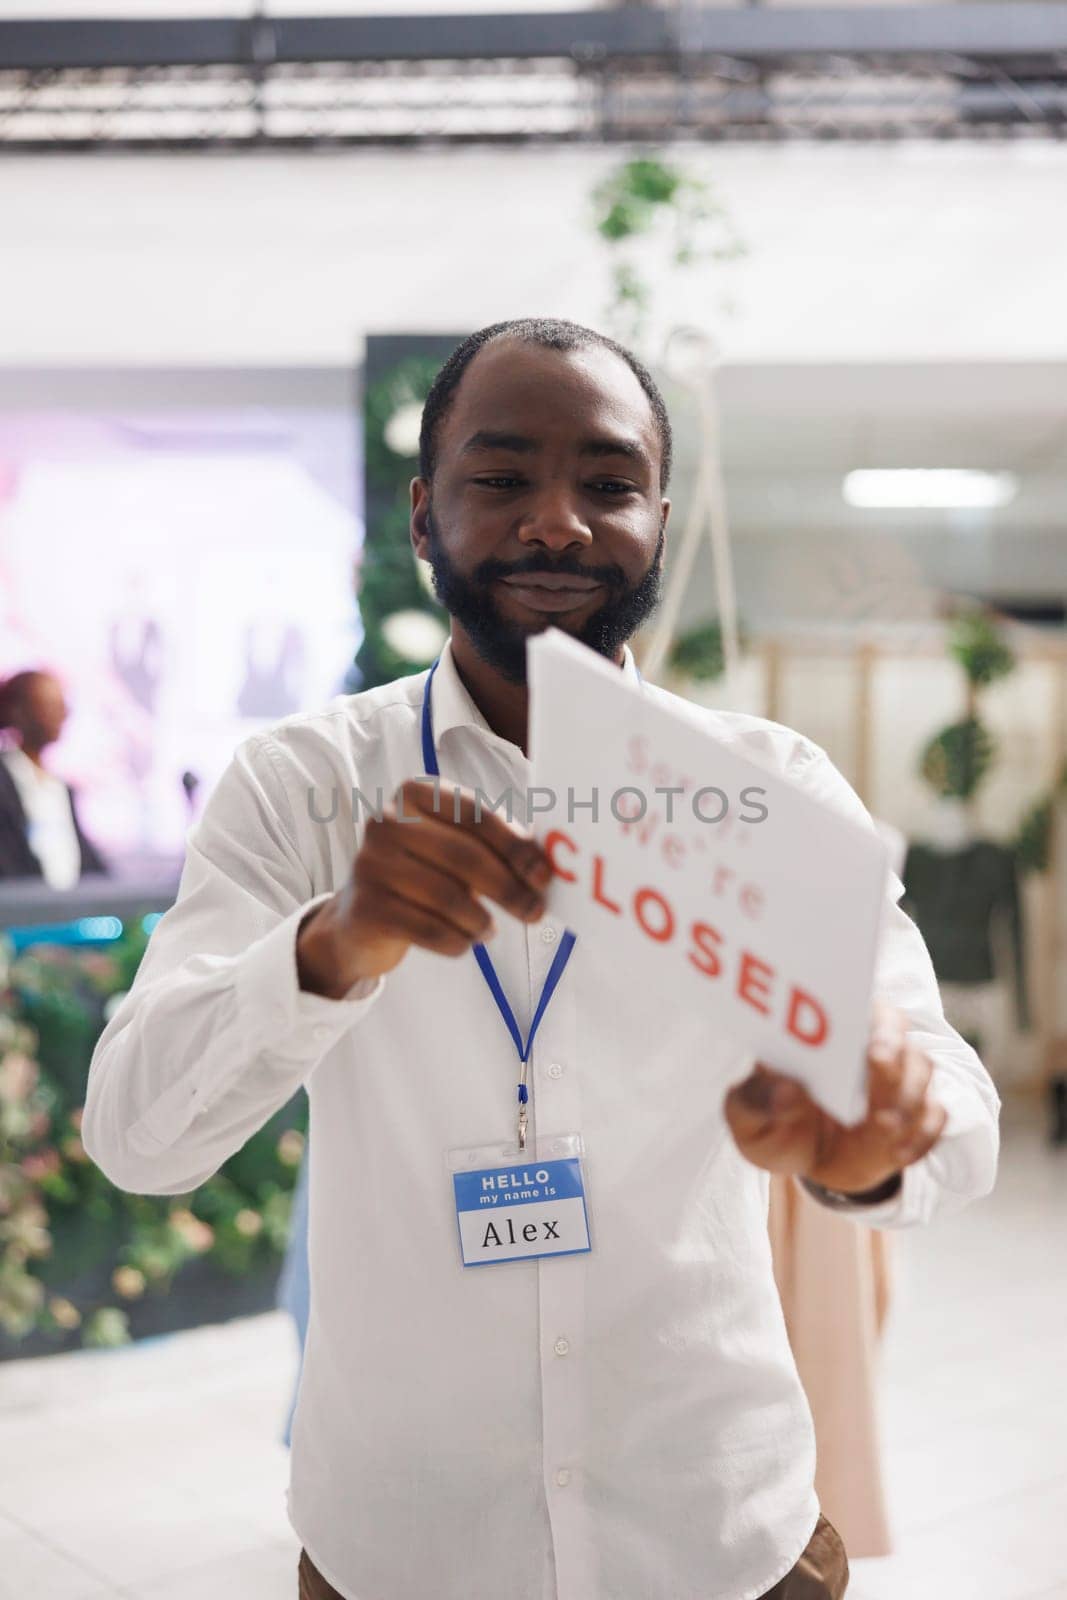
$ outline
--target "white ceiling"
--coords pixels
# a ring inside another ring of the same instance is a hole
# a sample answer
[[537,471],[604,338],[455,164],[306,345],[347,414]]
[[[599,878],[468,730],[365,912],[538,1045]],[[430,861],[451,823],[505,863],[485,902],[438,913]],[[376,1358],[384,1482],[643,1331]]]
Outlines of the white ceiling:
[[[946,592],[1011,600],[1067,601],[1067,364],[968,363],[725,367],[718,380],[727,503],[740,603],[749,623],[891,621],[935,616]],[[1021,482],[1013,503],[994,512],[871,511],[846,505],[841,490],[845,472],[863,466],[961,466],[1013,470]],[[684,525],[700,439],[692,406],[675,390],[667,391],[678,440],[674,530]],[[711,560],[705,551],[687,593],[683,619],[696,622],[714,608]]]
[[[973,527],[988,522],[1020,534],[1067,528],[1067,364],[1004,364],[775,367],[728,368],[721,376],[722,444],[735,524],[763,536],[802,525],[845,529],[894,528],[907,535],[929,517],[927,513],[870,511],[847,506],[840,491],[843,474],[856,467],[972,467],[1015,472],[1020,484],[1018,496],[991,519],[985,514],[941,518],[941,526]],[[679,458],[684,478],[698,443],[689,418],[682,423]]]

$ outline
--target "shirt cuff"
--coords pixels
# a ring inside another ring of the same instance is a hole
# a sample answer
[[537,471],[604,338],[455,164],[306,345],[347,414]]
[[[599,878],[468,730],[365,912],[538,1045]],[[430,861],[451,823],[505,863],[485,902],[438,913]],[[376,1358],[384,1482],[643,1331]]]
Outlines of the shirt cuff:
[[312,994],[300,988],[296,957],[296,933],[309,912],[332,897],[328,891],[305,903],[250,948],[238,969],[235,983],[239,1025],[248,1049],[258,1056],[266,1055],[289,1065],[317,1061],[371,1006],[384,987],[385,975],[357,981],[339,1000]]

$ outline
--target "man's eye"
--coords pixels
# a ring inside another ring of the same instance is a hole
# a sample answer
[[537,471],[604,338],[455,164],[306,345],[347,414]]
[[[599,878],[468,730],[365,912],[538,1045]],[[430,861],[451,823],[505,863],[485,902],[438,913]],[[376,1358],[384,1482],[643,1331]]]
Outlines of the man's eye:
[[[589,486],[594,492],[605,493],[613,497],[620,497],[638,492],[634,485],[623,480],[597,480]],[[476,486],[494,489],[509,490],[521,485],[525,481],[513,475],[499,474],[477,478],[472,480]]]

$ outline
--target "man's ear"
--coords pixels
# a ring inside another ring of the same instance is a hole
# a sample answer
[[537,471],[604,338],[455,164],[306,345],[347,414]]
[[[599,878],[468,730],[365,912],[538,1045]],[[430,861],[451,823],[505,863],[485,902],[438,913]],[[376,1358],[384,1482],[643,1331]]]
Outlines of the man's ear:
[[429,531],[428,520],[430,508],[430,486],[427,480],[420,477],[416,477],[411,480],[409,488],[411,506],[409,528],[412,547],[416,559],[428,560]]
[[670,515],[672,503],[668,498],[661,498],[661,531],[665,533]]

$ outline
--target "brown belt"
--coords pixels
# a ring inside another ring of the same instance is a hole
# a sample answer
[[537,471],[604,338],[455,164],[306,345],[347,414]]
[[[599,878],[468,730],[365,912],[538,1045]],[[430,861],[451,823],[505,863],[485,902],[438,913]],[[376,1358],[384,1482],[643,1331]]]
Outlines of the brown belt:
[[[762,1600],[842,1600],[848,1585],[849,1569],[844,1546],[836,1530],[825,1517],[820,1517],[814,1533],[796,1566],[764,1596]],[[302,1549],[298,1568],[299,1584],[298,1600],[343,1600],[338,1591],[330,1585],[316,1569],[306,1551]]]

